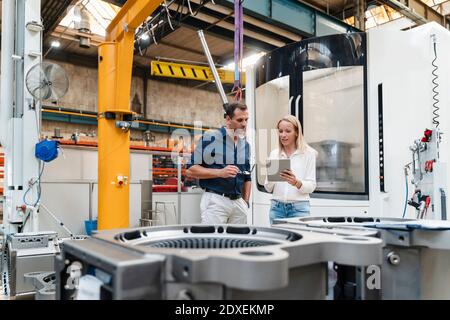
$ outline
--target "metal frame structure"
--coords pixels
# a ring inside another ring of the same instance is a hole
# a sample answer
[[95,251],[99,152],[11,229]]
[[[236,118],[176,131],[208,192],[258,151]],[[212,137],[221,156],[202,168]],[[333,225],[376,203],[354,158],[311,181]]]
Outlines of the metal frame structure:
[[[40,102],[33,99],[25,87],[26,74],[31,67],[42,61],[42,37],[43,27],[41,23],[41,1],[31,0],[2,1],[2,16],[1,89],[0,128],[1,128],[0,141],[5,150],[5,180],[4,223],[1,230],[6,234],[23,231],[25,223],[32,210],[35,214],[39,205],[39,193],[36,187],[39,174],[39,162],[34,155],[35,145],[39,139],[40,115]],[[25,195],[30,202],[37,201],[33,206],[25,206]],[[34,226],[38,226],[37,221],[33,221]]]

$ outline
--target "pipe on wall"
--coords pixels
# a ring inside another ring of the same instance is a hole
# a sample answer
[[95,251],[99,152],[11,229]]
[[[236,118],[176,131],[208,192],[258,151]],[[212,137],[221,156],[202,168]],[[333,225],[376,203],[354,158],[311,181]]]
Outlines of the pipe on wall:
[[148,102],[147,94],[148,88],[148,75],[145,73],[143,77],[143,117],[146,118],[147,118]]
[[[88,118],[93,120],[88,121],[91,123],[80,123],[85,124],[97,125],[97,121],[98,115],[96,112],[84,111],[62,108],[56,108],[45,106],[42,109],[44,120],[55,121],[67,122],[72,123],[78,123],[75,121],[66,120],[62,118],[56,119],[50,119],[45,117],[46,114],[52,114],[64,116],[73,116],[81,118]],[[157,120],[149,119],[146,118],[142,119],[136,120],[138,123],[160,127],[167,128],[178,128],[191,130],[195,130],[197,128],[193,125],[173,122],[167,123]],[[203,126],[202,129],[204,131],[211,129],[216,129],[218,128],[207,126]]]
[[14,63],[12,57],[14,53],[14,38],[15,32],[14,28],[15,22],[15,1],[2,1],[2,15],[1,64],[1,87],[0,94],[1,98],[0,111],[0,142],[2,146],[6,147],[7,141],[9,119],[11,119],[13,114],[13,104],[14,82]]

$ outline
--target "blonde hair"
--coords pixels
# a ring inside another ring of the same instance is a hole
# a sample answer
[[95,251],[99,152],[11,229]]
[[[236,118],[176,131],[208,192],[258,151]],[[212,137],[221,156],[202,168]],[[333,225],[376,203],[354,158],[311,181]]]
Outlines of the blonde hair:
[[[294,127],[295,130],[297,134],[296,144],[296,148],[302,153],[305,153],[308,147],[311,148],[306,142],[302,133],[302,127],[300,121],[295,116],[291,115],[287,115],[278,121],[276,128],[279,129],[279,126],[282,121],[285,121],[291,123]],[[279,146],[279,152],[280,152],[285,149],[284,148],[281,142],[280,135],[278,140]]]

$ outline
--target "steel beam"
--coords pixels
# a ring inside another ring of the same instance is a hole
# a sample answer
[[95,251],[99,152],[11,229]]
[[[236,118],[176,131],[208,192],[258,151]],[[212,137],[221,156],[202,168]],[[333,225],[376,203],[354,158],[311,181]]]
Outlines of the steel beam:
[[[317,17],[319,16],[323,19],[327,20],[327,23],[338,26],[347,30],[347,32],[360,31],[352,26],[347,24],[341,20],[333,17],[325,13],[325,12],[305,3],[293,0],[276,1],[274,0],[260,0],[256,1],[244,1],[244,13],[271,24],[276,25],[282,28],[301,35],[305,37],[318,36],[322,35],[318,32]],[[215,0],[216,3],[227,7],[232,8],[234,0]],[[304,19],[309,16],[310,24]],[[280,14],[280,10],[285,14]],[[298,24],[301,21],[303,25]]]
[[58,25],[64,17],[67,10],[71,5],[75,4],[76,0],[59,0],[55,1],[43,1],[41,11],[42,9],[42,15],[44,23],[44,37],[48,36]]
[[[273,24],[268,23],[261,20],[253,17],[247,14],[244,14],[244,20],[245,22],[266,30],[280,35],[293,41],[293,42],[297,42],[301,40],[302,36],[297,33],[292,32]],[[218,5],[214,5],[213,3],[207,3],[204,7],[208,9],[213,10],[222,14],[227,15],[233,14],[234,10],[230,8]],[[193,3],[200,4],[201,0],[191,0]]]
[[[212,26],[209,23],[193,17],[187,17],[184,21],[184,25],[198,30],[202,29],[203,30],[207,29],[207,33],[215,36],[222,39],[227,40],[233,39],[234,35],[234,31],[216,25]],[[268,51],[272,51],[278,47],[257,39],[252,38],[248,36],[244,35],[244,42],[246,46],[260,50]]]
[[366,6],[366,0],[355,0],[354,12],[355,22],[355,27],[359,29],[364,31],[366,28],[365,29],[365,24],[366,16],[365,18]]
[[428,22],[434,21],[448,28],[448,22],[442,14],[430,7],[426,4],[419,0],[379,0],[383,3],[389,6],[398,11],[419,25],[424,24]]
[[161,0],[152,0],[148,1],[140,0],[128,0],[112,21],[106,30],[107,36],[106,41],[119,41],[123,37],[124,33],[127,33],[133,31],[141,25],[145,20],[149,16],[156,10],[163,1]]
[[[163,40],[158,42],[159,45],[162,45],[186,52],[196,54],[203,57],[204,55],[205,54],[201,51],[193,49],[179,45],[175,44],[169,43],[168,42]],[[214,61],[218,61],[222,58],[221,57],[213,55],[213,56]]]
[[86,37],[90,38],[90,42],[92,46],[98,47],[101,43],[105,41],[104,37],[93,34],[83,33],[71,28],[67,28],[63,26],[57,26],[54,31],[50,33],[51,38],[52,37],[65,39],[73,41],[79,41],[79,37]]

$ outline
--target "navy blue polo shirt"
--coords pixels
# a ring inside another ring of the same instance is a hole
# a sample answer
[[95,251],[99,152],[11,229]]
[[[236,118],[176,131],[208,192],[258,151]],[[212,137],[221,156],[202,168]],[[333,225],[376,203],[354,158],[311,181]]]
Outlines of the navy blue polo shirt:
[[[235,145],[233,138],[228,135],[224,126],[218,130],[210,130],[205,132],[195,149],[191,157],[189,167],[195,164],[200,165],[206,168],[221,169],[229,165],[235,165],[242,171],[250,171],[250,147],[245,138],[239,138]],[[225,178],[199,179],[200,185],[203,189],[208,189],[220,193],[235,195],[242,195],[243,186],[245,182],[251,180],[251,175],[247,175],[239,173],[233,178]]]

